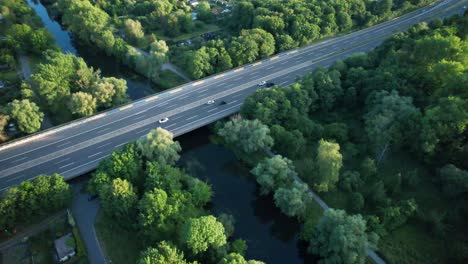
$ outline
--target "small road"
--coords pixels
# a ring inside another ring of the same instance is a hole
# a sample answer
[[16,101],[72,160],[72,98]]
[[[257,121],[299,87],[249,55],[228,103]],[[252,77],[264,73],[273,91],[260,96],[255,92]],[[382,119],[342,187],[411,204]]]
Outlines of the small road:
[[165,62],[161,67],[162,70],[167,70],[171,71],[176,74],[183,79],[188,82],[189,82],[193,81],[186,75],[182,72],[174,65],[168,62]]
[[68,211],[64,210],[53,215],[48,217],[39,223],[31,227],[16,234],[12,237],[6,241],[0,243],[0,251],[2,251],[18,243],[22,242],[22,240],[26,238],[34,235],[41,232],[42,231],[48,229],[49,227],[50,222],[56,219],[66,216],[67,212]]
[[[308,188],[308,194],[324,211],[329,209],[330,207],[305,183],[296,175],[294,175],[293,180],[294,178],[294,181],[300,184],[304,184],[309,187]],[[366,250],[368,257],[369,257],[377,264],[385,264],[385,261],[381,258],[377,254],[373,249],[367,248]],[[270,158],[275,156],[275,155],[272,151],[268,149],[264,149],[264,151]]]
[[[170,71],[174,73],[183,79],[188,82],[190,82],[192,81],[189,77],[179,70],[176,66],[169,62],[167,62],[163,64],[162,63],[161,68],[162,70],[166,70]],[[139,53],[146,57],[150,56],[148,52],[136,47],[134,47]]]
[[[0,146],[0,192],[23,181],[32,179],[41,174],[49,174],[58,173],[68,179],[76,177],[96,168],[98,163],[124,144],[134,141],[156,127],[161,127],[173,133],[176,137],[238,112],[245,98],[257,90],[259,81],[268,80],[282,86],[287,86],[295,82],[296,78],[312,71],[317,67],[328,67],[338,59],[342,59],[358,52],[368,52],[396,33],[405,30],[415,23],[429,20],[435,17],[444,17],[461,13],[468,0],[443,0],[431,6],[374,26],[345,35],[320,41],[312,45],[278,54],[260,61],[180,86],[133,102],[129,104],[38,133]],[[168,118],[168,122],[158,123],[162,118]],[[214,100],[215,104],[207,105],[209,100]]]
[[23,74],[23,79],[29,82],[30,82],[32,73],[28,58],[28,57],[22,54],[18,54],[18,58],[20,63],[21,70],[22,76]]
[[99,203],[97,199],[88,202],[89,195],[80,191],[85,184],[81,181],[73,184],[74,198],[72,205],[72,210],[76,224],[79,230],[84,242],[86,249],[88,253],[88,258],[91,264],[103,264],[107,262],[105,258],[98,239],[96,233],[94,225],[95,221],[99,208]]

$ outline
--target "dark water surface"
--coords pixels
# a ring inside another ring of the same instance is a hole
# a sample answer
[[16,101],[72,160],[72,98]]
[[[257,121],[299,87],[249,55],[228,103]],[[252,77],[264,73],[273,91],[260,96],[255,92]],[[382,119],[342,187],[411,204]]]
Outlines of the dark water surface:
[[[216,215],[223,213],[231,214],[236,218],[234,238],[241,238],[247,240],[248,248],[246,255],[246,259],[255,259],[274,264],[286,264],[315,263],[314,259],[305,254],[305,246],[298,239],[300,225],[293,219],[285,216],[275,206],[271,196],[260,196],[255,181],[249,174],[248,170],[239,163],[233,153],[223,147],[210,143],[209,138],[210,131],[206,127],[197,130],[178,138],[182,145],[184,152],[181,159],[181,164],[193,175],[210,183],[215,194],[211,206],[212,212]],[[157,88],[144,79],[138,76],[126,67],[119,64],[112,58],[90,46],[80,45],[70,32],[63,29],[59,23],[50,18],[44,6],[40,3],[27,0],[29,4],[41,18],[47,28],[54,36],[57,44],[65,53],[69,52],[83,58],[89,66],[100,69],[104,76],[113,76],[127,80],[129,96],[133,99],[138,99],[154,92]]]
[[132,100],[141,98],[160,90],[160,88],[153,84],[147,81],[147,79],[136,74],[127,67],[120,64],[112,57],[108,56],[103,52],[93,46],[80,44],[78,39],[73,39],[73,34],[63,29],[61,25],[50,17],[46,9],[39,1],[27,0],[28,4],[32,7],[43,22],[45,26],[51,33],[54,37],[57,45],[61,48],[64,53],[71,53],[84,59],[88,65],[96,69],[100,69],[103,76],[108,77],[114,77],[126,79],[128,88],[127,92]]
[[255,179],[250,175],[248,170],[238,161],[232,152],[221,146],[212,144],[208,139],[209,129],[205,127],[192,132],[178,138],[184,151],[181,158],[181,164],[187,169],[190,174],[208,182],[212,185],[214,193],[211,211],[216,215],[223,213],[231,214],[236,218],[235,229],[235,237],[245,239],[248,245],[248,249],[246,253],[246,258],[255,259],[274,264],[316,263],[312,256],[305,254],[306,246],[298,240],[300,225],[295,220],[284,215],[275,206],[271,196],[260,196]]

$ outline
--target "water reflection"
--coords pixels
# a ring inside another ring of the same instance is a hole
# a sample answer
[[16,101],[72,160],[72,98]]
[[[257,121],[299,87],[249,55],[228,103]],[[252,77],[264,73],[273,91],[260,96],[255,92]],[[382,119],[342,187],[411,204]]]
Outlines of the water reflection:
[[46,28],[51,32],[55,39],[57,45],[61,48],[64,53],[68,52],[83,58],[88,65],[96,69],[100,69],[103,76],[108,77],[114,77],[126,79],[128,88],[127,92],[132,100],[135,100],[149,95],[160,90],[157,86],[151,83],[144,78],[136,74],[127,67],[123,66],[113,58],[98,50],[94,47],[86,46],[80,44],[79,40],[73,38],[73,34],[63,29],[61,25],[50,17],[46,9],[39,1],[27,0],[28,4],[32,7],[43,22]]
[[262,260],[268,263],[317,263],[310,255],[305,254],[305,244],[297,242],[300,229],[299,223],[283,214],[274,205],[272,196],[260,196],[257,185],[247,169],[239,163],[233,153],[223,147],[209,143],[208,136],[209,132],[206,127],[178,138],[181,142],[184,152],[180,162],[191,174],[209,182],[212,186],[215,193],[211,206],[213,214],[228,213],[234,215],[236,220],[235,227],[235,236],[246,240],[249,247],[246,253],[246,258]]

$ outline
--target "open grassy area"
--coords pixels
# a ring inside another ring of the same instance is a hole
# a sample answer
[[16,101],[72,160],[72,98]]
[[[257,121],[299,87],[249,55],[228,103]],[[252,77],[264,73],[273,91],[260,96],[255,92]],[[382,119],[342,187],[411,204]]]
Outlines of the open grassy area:
[[214,32],[220,30],[220,26],[213,24],[207,24],[200,21],[197,22],[201,25],[198,27],[196,27],[194,31],[189,33],[179,35],[179,36],[172,38],[164,35],[164,32],[161,30],[156,31],[155,33],[160,39],[168,41],[168,40],[172,41],[177,42],[199,36],[199,35],[210,32]]
[[183,79],[179,76],[171,71],[167,70],[163,70],[160,74],[160,79],[156,83],[164,89],[168,89],[185,83],[185,80]]
[[108,218],[100,211],[95,224],[96,232],[101,245],[104,249],[107,256],[114,264],[119,264],[136,263],[139,253],[142,249],[141,242],[137,234],[137,233],[124,230],[117,225],[114,220]]

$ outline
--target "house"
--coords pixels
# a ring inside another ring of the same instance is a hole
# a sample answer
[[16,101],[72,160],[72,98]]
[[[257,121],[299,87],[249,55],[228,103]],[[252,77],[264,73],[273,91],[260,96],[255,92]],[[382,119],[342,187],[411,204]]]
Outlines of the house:
[[68,234],[59,238],[54,241],[55,250],[57,261],[60,263],[64,262],[75,255],[76,254],[75,249],[75,241],[73,236],[72,233],[68,233]]

